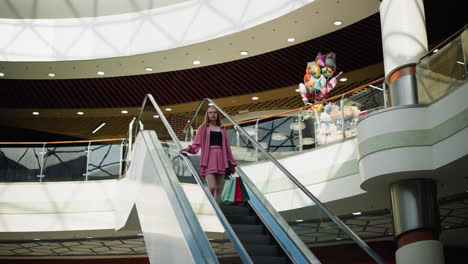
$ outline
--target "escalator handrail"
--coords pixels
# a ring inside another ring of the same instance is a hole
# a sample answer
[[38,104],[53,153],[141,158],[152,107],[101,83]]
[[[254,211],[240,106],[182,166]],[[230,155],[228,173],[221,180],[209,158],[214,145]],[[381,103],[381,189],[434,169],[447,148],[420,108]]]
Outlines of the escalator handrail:
[[[253,262],[242,244],[222,212],[221,209],[203,182],[200,176],[190,160],[187,155],[181,155],[188,166],[190,171],[195,178],[197,182],[201,187],[211,205],[224,228],[231,241],[238,252],[238,253],[244,264],[253,264]],[[139,123],[141,119],[146,105],[147,99],[149,99],[153,106],[177,147],[179,151],[183,148],[171,126],[167,120],[164,114],[159,107],[154,98],[151,94],[147,94],[144,99],[140,111],[137,124]],[[138,132],[138,129],[135,129],[135,138]]]
[[373,250],[358,236],[340,219],[333,213],[316,197],[302,184],[284,167],[269,153],[239,125],[226,113],[215,103],[209,98],[206,98],[201,101],[192,117],[189,122],[189,125],[191,125],[204,104],[207,102],[212,107],[216,108],[218,112],[222,114],[225,118],[231,122],[235,128],[239,131],[260,151],[277,167],[307,196],[334,222],[360,247],[373,259],[380,264],[386,264],[377,253]]

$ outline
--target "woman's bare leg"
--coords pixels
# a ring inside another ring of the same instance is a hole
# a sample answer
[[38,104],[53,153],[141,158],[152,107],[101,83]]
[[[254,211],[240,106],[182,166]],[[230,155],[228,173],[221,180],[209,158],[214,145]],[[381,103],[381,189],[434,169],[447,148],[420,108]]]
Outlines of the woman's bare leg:
[[224,184],[225,178],[224,180],[224,175],[218,174],[207,174],[205,178],[207,185],[207,187],[217,203],[220,204],[222,192],[223,190]]
[[224,180],[224,175],[218,174],[220,175],[216,175],[216,183],[215,196],[215,200],[220,204],[222,193],[224,185],[225,179]]
[[216,175],[212,174],[207,174],[205,178],[207,185],[208,189],[214,198],[216,199],[215,194],[216,196]]

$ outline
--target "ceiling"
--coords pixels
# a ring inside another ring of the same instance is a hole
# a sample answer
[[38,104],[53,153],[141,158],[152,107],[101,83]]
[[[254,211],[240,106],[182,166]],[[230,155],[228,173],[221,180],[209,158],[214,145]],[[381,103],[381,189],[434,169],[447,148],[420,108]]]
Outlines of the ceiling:
[[[208,66],[251,57],[284,48],[316,38],[348,26],[378,12],[378,2],[374,0],[335,1],[317,0],[281,0],[262,12],[257,11],[259,3],[267,0],[258,1],[246,0],[239,3],[235,11],[220,7],[216,8],[210,6],[219,0],[193,2],[189,1],[181,7],[193,17],[192,25],[178,21],[191,21],[186,18],[178,18],[178,8],[172,8],[165,13],[159,14],[156,9],[147,12],[129,13],[134,19],[117,16],[107,17],[97,17],[96,21],[85,18],[55,19],[56,23],[43,24],[50,20],[38,19],[34,24],[20,19],[8,20],[0,19],[0,31],[4,30],[9,33],[0,43],[3,50],[0,54],[0,70],[6,79],[54,79],[99,78],[98,71],[103,72],[105,77],[136,75],[183,70]],[[204,17],[212,17],[216,13],[213,23],[223,24],[222,28],[195,26],[207,22],[200,21]],[[161,20],[160,15],[165,17],[171,15],[177,16],[171,21]],[[332,23],[338,19],[344,23],[337,26]],[[249,55],[241,56],[240,51],[247,51]],[[201,62],[197,65],[193,64],[194,59]],[[205,10],[197,13],[196,7]],[[52,78],[48,76],[49,72],[56,75]],[[287,42],[292,36],[296,41]],[[294,10],[284,15],[280,15],[290,10]],[[320,26],[310,26],[319,22]],[[103,22],[98,19],[108,19]]]
[[[216,99],[220,106],[233,109],[229,114],[235,114],[240,109],[250,108],[252,111],[299,108],[302,104],[295,90],[302,79],[307,62],[313,60],[318,51],[325,52],[334,51],[337,55],[337,67],[349,81],[337,85],[331,96],[353,88],[383,76],[382,51],[379,13],[375,13],[341,29],[294,45],[242,59],[200,67],[187,66],[187,69],[114,77],[42,80],[14,79],[0,79],[0,124],[2,141],[37,141],[58,138],[86,139],[124,137],[131,118],[137,115],[138,107],[147,93],[152,93],[159,105],[171,106],[173,115],[180,114],[185,118],[193,111],[198,101],[206,97]],[[432,47],[455,32],[467,23],[463,15],[457,16],[461,12],[450,6],[439,6],[429,1],[425,1],[429,44]],[[104,120],[115,123],[115,127],[110,126],[97,135],[89,132]],[[40,115],[32,117],[31,111],[40,111]],[[0,71],[5,70],[5,62],[0,62]],[[254,102],[249,98],[255,95],[261,99]],[[130,112],[124,115],[119,112],[124,108]],[[84,116],[76,116],[77,111],[85,112]],[[453,20],[446,20],[446,15],[451,15]],[[27,63],[23,63],[20,67],[29,67]],[[139,59],[152,56],[144,54]],[[217,53],[221,58],[223,53]]]
[[0,0],[0,18],[17,19],[48,19],[75,18],[92,17],[114,15],[147,10],[166,6],[188,1],[189,0],[102,0],[98,1],[92,0],[76,0],[60,1],[52,0],[30,1],[18,1]]

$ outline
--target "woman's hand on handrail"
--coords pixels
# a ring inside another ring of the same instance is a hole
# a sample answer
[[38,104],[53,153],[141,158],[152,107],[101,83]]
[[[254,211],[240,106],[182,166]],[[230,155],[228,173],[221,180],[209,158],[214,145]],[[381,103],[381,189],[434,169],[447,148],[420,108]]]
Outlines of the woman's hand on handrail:
[[182,154],[187,153],[189,151],[189,147],[187,147],[180,150],[181,155]]

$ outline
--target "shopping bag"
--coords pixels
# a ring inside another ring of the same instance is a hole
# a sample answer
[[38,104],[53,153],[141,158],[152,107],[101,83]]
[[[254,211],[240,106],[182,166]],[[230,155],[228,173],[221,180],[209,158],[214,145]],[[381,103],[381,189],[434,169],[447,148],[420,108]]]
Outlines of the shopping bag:
[[221,197],[221,204],[230,204],[234,203],[235,199],[235,195],[236,181],[234,177],[228,177],[230,178],[226,179],[224,185]]
[[242,202],[246,202],[250,200],[249,196],[246,189],[241,177],[231,176],[225,182],[225,183],[221,197],[221,204],[233,204]]

